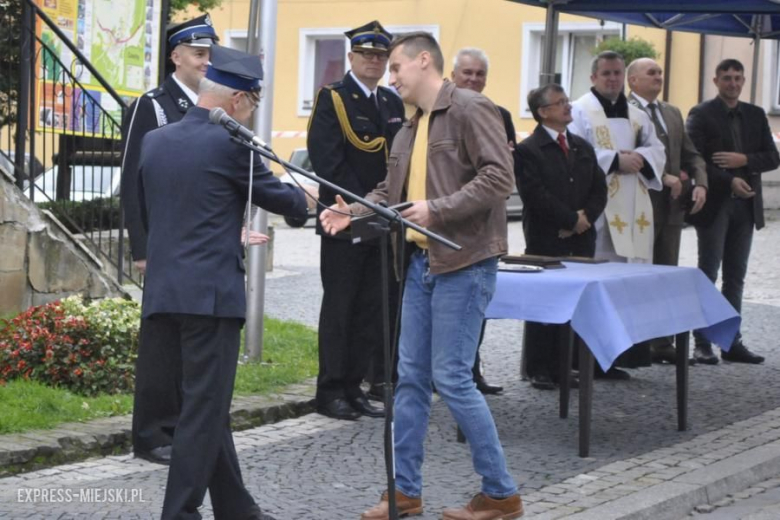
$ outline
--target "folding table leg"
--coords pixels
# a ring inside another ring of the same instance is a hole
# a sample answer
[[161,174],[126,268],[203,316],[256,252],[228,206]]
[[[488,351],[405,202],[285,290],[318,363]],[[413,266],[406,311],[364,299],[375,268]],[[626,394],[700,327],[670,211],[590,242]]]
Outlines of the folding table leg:
[[678,420],[678,431],[685,431],[687,428],[687,412],[688,390],[689,368],[689,331],[675,335],[676,359],[676,386],[677,398]]
[[570,394],[571,367],[572,349],[575,339],[575,334],[569,321],[564,327],[564,331],[559,338],[560,357],[561,361],[559,383],[560,381],[560,390],[559,417],[563,419],[568,417]]
[[585,343],[581,338],[577,337],[576,342],[579,346],[579,383],[580,387],[579,394],[579,457],[589,457],[589,450],[591,431],[591,418],[593,383],[594,359],[591,352]]

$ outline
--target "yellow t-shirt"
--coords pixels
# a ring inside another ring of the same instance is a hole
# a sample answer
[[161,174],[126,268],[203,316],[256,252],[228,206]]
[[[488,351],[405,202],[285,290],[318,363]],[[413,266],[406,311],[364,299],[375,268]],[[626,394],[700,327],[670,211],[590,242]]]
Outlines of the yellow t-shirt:
[[[428,132],[429,124],[429,113],[424,113],[417,122],[418,127],[410,161],[410,171],[408,180],[407,195],[407,201],[427,200],[426,193],[427,163]],[[420,233],[412,229],[406,229],[406,241],[413,242],[419,247],[423,249],[428,249],[428,238]]]

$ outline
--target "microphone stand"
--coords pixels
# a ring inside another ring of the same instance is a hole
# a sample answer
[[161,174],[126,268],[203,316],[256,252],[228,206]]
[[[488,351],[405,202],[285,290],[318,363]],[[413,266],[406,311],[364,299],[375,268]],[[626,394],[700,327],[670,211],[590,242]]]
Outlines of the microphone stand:
[[388,252],[387,245],[389,234],[393,229],[404,226],[415,230],[431,239],[455,250],[461,250],[462,247],[428,230],[401,217],[399,212],[356,195],[295,165],[281,159],[271,150],[257,146],[233,135],[232,140],[258,153],[262,156],[328,188],[345,197],[351,199],[374,212],[376,219],[363,227],[365,236],[353,236],[353,243],[360,242],[363,238],[367,239],[375,237],[379,232],[381,259],[383,335],[385,371],[384,402],[385,409],[384,444],[389,512],[389,520],[398,520],[398,514],[395,496],[395,470],[394,447],[393,412],[392,353],[390,341],[389,304]]

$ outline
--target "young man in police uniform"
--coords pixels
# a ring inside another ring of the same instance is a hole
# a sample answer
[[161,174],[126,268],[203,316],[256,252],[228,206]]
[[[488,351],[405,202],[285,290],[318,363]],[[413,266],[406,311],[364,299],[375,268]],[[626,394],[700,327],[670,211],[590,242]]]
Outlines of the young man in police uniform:
[[[370,404],[360,385],[373,360],[374,383],[383,383],[381,257],[378,241],[353,247],[349,232],[333,237],[324,234],[318,220],[317,231],[321,236],[321,277],[324,291],[319,324],[319,351],[320,369],[316,399],[318,412],[333,418],[355,420],[361,416],[382,417],[384,411]],[[391,35],[376,20],[346,33],[351,43],[349,57],[351,68],[342,81],[323,87],[318,94],[309,124],[307,145],[313,168],[317,175],[363,197],[375,188],[386,176],[387,158],[393,138],[402,125],[404,114],[402,101],[393,91],[378,85],[386,70]],[[390,286],[391,331],[395,322],[397,286],[392,270],[388,275]],[[335,203],[335,193],[321,186],[320,200],[326,207]]]
[[260,520],[272,518],[261,512],[243,483],[230,428],[229,414],[240,345],[240,335],[246,312],[245,273],[240,232],[248,198],[265,209],[284,216],[305,217],[308,208],[302,189],[280,182],[263,163],[258,154],[232,141],[226,129],[209,122],[210,109],[218,108],[245,125],[259,101],[262,69],[259,57],[215,45],[206,77],[201,80],[198,103],[180,122],[152,131],[144,140],[140,162],[139,202],[148,236],[148,266],[143,301],[143,317],[170,340],[159,346],[161,353],[181,375],[182,399],[180,416],[176,425],[162,515],[163,520],[201,518],[198,512],[208,488],[216,520]]
[[[208,14],[172,27],[167,32],[168,47],[175,70],[159,87],[141,96],[128,110],[123,122],[122,132],[124,143],[121,195],[134,265],[143,273],[146,267],[146,248],[147,236],[142,225],[138,200],[139,163],[142,139],[151,130],[180,120],[191,106],[196,105],[199,81],[205,75],[211,47],[219,41]],[[136,367],[135,396],[133,418],[133,445],[136,456],[162,464],[169,464],[173,430],[179,415],[180,399],[178,388],[179,375],[172,370],[170,361],[160,357],[161,345],[169,341],[146,320],[142,320],[140,344]]]

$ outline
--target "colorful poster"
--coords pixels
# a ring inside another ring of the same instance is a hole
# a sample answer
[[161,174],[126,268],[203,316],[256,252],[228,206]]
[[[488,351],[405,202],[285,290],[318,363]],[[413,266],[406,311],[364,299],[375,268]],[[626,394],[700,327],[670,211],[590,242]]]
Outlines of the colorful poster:
[[[162,0],[35,0],[39,6],[94,67],[111,87],[128,102],[156,85],[158,73]],[[45,22],[38,20],[38,70],[36,87],[38,114],[35,128],[66,132],[119,138],[118,125],[121,121],[121,106]]]

